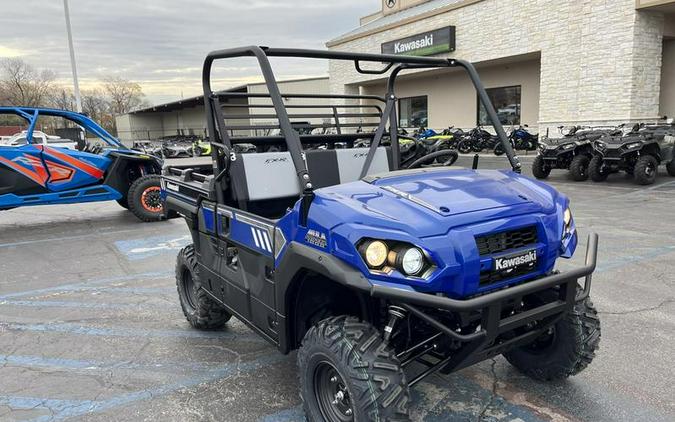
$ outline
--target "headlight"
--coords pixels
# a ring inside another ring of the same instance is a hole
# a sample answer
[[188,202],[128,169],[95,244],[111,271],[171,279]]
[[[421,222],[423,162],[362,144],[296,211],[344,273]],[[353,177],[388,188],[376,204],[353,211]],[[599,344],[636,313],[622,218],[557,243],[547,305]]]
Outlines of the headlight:
[[571,144],[567,144],[563,146],[563,149],[566,150],[572,149],[576,147],[577,146],[573,143],[569,143]]
[[595,145],[597,149],[603,151],[605,150],[607,145],[603,142],[601,141],[596,141]]
[[572,232],[572,227],[573,219],[571,211],[569,207],[565,209],[563,216],[564,228],[563,237],[565,237],[571,234]]
[[393,241],[388,241],[367,239],[360,244],[357,249],[370,270],[389,274],[395,269],[404,276],[425,277],[434,267],[425,254],[422,249],[409,243]]
[[388,251],[388,247],[384,242],[377,240],[373,241],[365,242],[360,249],[361,254],[364,258],[367,265],[371,268],[377,269],[382,267],[385,263],[387,259]]
[[641,142],[636,142],[628,144],[624,147],[627,149],[633,149],[641,146],[642,145]]
[[418,247],[401,247],[389,252],[388,263],[404,274],[410,276],[415,276],[420,274],[424,268],[426,263],[423,252]]
[[538,145],[539,150],[543,152],[544,151],[547,149],[547,145],[541,142],[539,142]]

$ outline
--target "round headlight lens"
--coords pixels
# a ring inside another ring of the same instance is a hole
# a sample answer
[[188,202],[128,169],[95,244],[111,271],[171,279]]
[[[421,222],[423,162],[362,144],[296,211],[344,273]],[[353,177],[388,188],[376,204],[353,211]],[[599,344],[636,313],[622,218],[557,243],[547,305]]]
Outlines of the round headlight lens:
[[378,268],[383,266],[387,258],[388,250],[388,246],[383,242],[378,240],[368,243],[365,249],[364,257],[367,264],[372,268]]
[[421,250],[417,248],[410,248],[403,252],[401,262],[401,268],[405,274],[410,275],[415,275],[419,274],[422,270],[424,266],[424,256]]

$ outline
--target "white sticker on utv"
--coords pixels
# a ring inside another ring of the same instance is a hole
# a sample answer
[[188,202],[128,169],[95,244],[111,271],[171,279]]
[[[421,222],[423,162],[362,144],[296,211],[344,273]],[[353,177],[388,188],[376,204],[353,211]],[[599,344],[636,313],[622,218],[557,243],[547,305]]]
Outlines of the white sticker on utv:
[[259,248],[271,253],[272,253],[272,249],[270,239],[269,241],[269,236],[266,231],[251,227],[251,231],[255,245]]

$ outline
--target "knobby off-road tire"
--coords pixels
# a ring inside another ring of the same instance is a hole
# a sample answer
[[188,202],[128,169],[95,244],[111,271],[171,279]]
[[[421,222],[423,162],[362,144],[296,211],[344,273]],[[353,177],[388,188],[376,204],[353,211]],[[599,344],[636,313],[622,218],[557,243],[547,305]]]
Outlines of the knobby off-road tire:
[[530,345],[523,346],[505,353],[504,357],[515,367],[524,374],[534,379],[545,381],[560,380],[578,374],[590,364],[595,356],[595,352],[598,348],[601,336],[601,328],[597,312],[589,298],[576,304],[572,310],[552,327],[551,333],[545,334]]
[[589,176],[589,168],[590,160],[588,156],[584,155],[576,155],[571,162],[569,171],[571,176],[574,181],[584,181],[588,180]]
[[189,323],[195,328],[204,330],[213,329],[220,329],[230,320],[231,316],[227,311],[210,297],[202,287],[201,284],[197,262],[193,245],[189,245],[180,250],[178,255],[176,267],[176,279],[177,289],[182,310]]
[[606,180],[609,174],[608,170],[603,170],[603,160],[601,156],[594,156],[590,162],[588,171],[591,179],[595,182],[601,182]]
[[160,221],[163,217],[163,208],[160,196],[160,175],[146,175],[135,180],[131,185],[128,191],[127,196],[128,209],[138,218],[142,221],[147,222]]
[[340,316],[323,320],[309,330],[306,334],[297,355],[301,392],[305,413],[310,422],[353,420],[357,422],[368,421],[409,421],[408,407],[410,400],[409,391],[403,370],[394,352],[383,341],[379,332],[369,324],[352,317]]
[[532,168],[533,174],[537,179],[545,179],[549,176],[551,172],[551,168],[545,163],[545,161],[541,155],[537,155],[534,160]]
[[666,166],[667,171],[669,175],[675,177],[675,158],[673,158]]
[[636,182],[640,185],[650,185],[655,183],[657,177],[658,171],[658,160],[654,156],[648,155],[641,155],[638,159],[635,165],[634,170],[634,177]]

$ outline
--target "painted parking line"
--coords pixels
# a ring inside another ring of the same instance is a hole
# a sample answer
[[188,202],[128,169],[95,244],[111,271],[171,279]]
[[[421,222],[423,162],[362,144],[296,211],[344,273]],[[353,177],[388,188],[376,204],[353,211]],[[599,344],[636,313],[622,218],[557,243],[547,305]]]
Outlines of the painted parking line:
[[262,343],[267,343],[262,338],[252,332],[243,333],[243,334],[218,331],[201,331],[186,329],[167,330],[122,328],[116,327],[112,328],[81,325],[70,323],[22,323],[0,322],[0,333],[5,330],[10,331],[35,332],[58,333],[65,333],[77,335],[115,337],[142,337],[165,338],[193,338],[238,340]]
[[69,291],[76,291],[89,288],[94,286],[110,284],[117,282],[144,280],[158,279],[168,277],[173,275],[174,271],[162,271],[160,272],[148,272],[108,277],[78,282],[73,282],[46,288],[23,291],[0,295],[0,300],[6,300],[12,298],[41,295]]
[[159,236],[128,240],[120,240],[115,242],[116,248],[130,260],[139,260],[171,252],[175,252],[192,242],[192,237],[188,235],[178,236],[175,235],[171,236]]
[[0,365],[17,366],[27,368],[47,368],[55,370],[68,371],[85,371],[124,370],[158,372],[167,372],[173,374],[180,372],[207,372],[218,368],[218,364],[208,364],[196,362],[175,362],[153,363],[144,363],[129,361],[121,361],[111,362],[92,360],[86,360],[59,358],[53,358],[40,356],[20,355],[0,355]]
[[63,242],[73,240],[79,240],[94,237],[127,233],[132,232],[138,233],[138,229],[127,229],[123,230],[99,231],[88,233],[80,235],[66,236],[62,236],[43,239],[38,239],[15,242],[1,243],[0,248],[7,248],[49,242]]
[[139,401],[155,398],[169,394],[184,388],[192,387],[200,384],[219,380],[232,376],[249,373],[278,362],[285,358],[281,353],[262,357],[249,362],[233,363],[223,365],[203,375],[186,379],[173,383],[161,385],[133,392],[112,397],[105,400],[59,400],[47,398],[0,395],[0,406],[4,404],[16,409],[23,409],[44,410],[50,414],[30,419],[30,422],[45,422],[68,419],[89,414],[102,412],[124,406]]
[[163,309],[176,308],[175,304],[166,302],[152,303],[107,303],[95,302],[73,301],[31,300],[18,300],[10,299],[0,301],[0,305],[14,306],[19,307],[35,307],[42,308],[55,307],[62,308],[85,309],[100,309],[123,310],[134,310],[152,308]]

